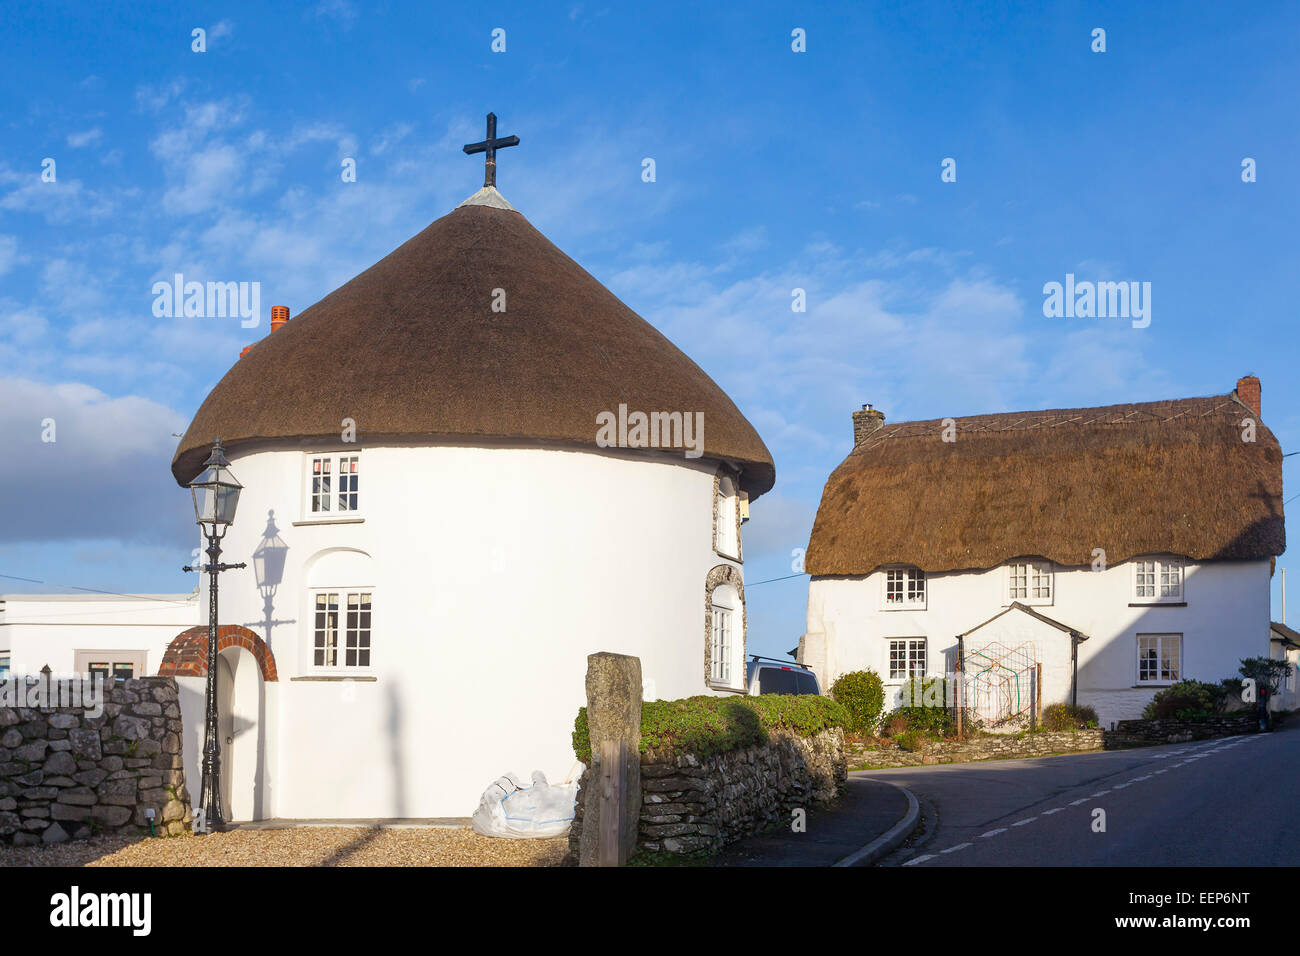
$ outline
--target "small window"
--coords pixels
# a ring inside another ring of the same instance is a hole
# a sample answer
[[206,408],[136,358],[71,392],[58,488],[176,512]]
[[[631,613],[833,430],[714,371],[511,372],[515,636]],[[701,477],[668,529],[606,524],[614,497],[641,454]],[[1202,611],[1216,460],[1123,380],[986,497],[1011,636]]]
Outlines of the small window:
[[311,457],[307,502],[308,515],[318,516],[347,515],[359,511],[359,454],[337,456],[323,455]]
[[884,605],[886,609],[924,609],[926,602],[926,583],[925,574],[922,570],[914,568],[898,568],[885,570],[885,596]]
[[912,678],[925,676],[927,672],[927,641],[923,638],[891,640],[889,646],[889,680],[906,680]]
[[1183,602],[1183,563],[1181,559],[1170,557],[1149,557],[1139,559],[1134,562],[1134,600],[1142,603]]
[[1016,602],[1028,605],[1039,604],[1051,604],[1053,599],[1053,575],[1051,563],[1046,562],[1018,562],[1008,565],[1008,603]]
[[1139,684],[1154,683],[1172,683],[1180,680],[1181,668],[1181,634],[1139,634],[1137,638],[1138,650],[1138,670],[1137,679]]
[[0,654],[0,680],[5,680],[9,677],[11,668],[10,665],[10,656],[7,654]]
[[[315,594],[313,629],[313,666],[323,668],[345,667],[354,668],[366,668],[371,664],[372,595],[368,592],[345,592],[323,591]],[[344,616],[340,627],[340,608],[345,608]]]
[[714,548],[717,553],[732,558],[739,558],[738,528],[739,520],[739,502],[733,482],[728,478],[723,477],[718,479],[715,500],[715,537]]

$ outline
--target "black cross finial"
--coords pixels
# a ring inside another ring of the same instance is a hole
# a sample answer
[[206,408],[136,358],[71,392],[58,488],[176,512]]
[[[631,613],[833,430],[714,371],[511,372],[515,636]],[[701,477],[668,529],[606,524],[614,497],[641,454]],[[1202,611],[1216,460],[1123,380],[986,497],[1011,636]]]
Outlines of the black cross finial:
[[467,144],[462,148],[467,155],[482,152],[486,153],[484,187],[496,187],[496,149],[519,145],[519,139],[516,135],[500,138],[496,137],[497,116],[490,112],[487,116],[487,136],[484,141],[472,144]]

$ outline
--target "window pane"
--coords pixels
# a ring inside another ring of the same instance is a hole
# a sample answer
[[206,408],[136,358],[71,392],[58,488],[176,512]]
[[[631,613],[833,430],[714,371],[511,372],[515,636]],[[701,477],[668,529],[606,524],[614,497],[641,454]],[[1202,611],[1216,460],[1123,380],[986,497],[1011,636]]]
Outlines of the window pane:
[[758,669],[760,684],[760,694],[783,694],[790,695],[798,693],[798,684],[795,672],[774,666],[772,667],[762,667]]

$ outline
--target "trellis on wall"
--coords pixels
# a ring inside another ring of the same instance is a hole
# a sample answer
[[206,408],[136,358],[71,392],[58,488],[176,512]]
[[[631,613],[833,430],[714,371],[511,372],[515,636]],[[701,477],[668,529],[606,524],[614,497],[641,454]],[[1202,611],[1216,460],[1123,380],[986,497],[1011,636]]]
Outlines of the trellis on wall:
[[966,710],[980,720],[987,730],[1012,730],[1035,723],[1039,716],[1039,671],[1035,645],[1029,641],[1010,647],[998,642],[992,642],[975,649],[966,649],[962,666],[964,690],[963,701]]

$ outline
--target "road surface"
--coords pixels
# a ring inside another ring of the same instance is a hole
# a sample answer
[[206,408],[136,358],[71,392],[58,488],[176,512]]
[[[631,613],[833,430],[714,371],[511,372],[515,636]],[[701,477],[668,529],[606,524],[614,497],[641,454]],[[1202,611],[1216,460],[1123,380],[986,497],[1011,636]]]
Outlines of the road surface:
[[1010,761],[993,761],[854,773],[900,784],[915,792],[929,815],[928,835],[882,861],[882,865],[922,866],[1295,866],[1300,856],[1300,727],[1285,731],[1139,749]]

